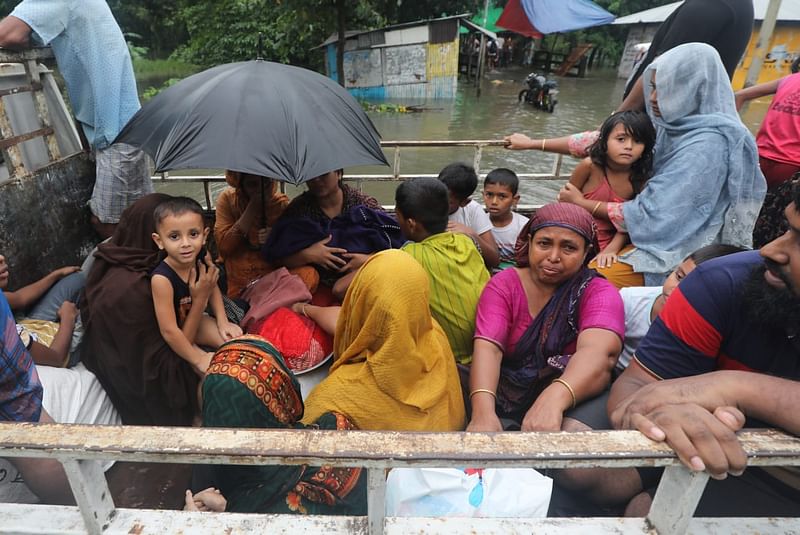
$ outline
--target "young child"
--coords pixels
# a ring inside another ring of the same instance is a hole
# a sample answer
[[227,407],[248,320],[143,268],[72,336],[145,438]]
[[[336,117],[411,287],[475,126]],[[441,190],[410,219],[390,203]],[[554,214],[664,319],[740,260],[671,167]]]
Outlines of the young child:
[[449,222],[447,230],[464,234],[471,237],[476,242],[484,259],[486,266],[491,269],[499,265],[500,259],[495,241],[491,231],[493,227],[488,215],[484,211],[480,204],[470,198],[477,187],[478,178],[473,167],[462,163],[454,163],[447,166],[439,173],[438,177],[445,185],[449,191]]
[[[656,133],[651,121],[645,113],[636,111],[626,111],[612,115],[602,123],[598,140],[589,148],[590,157],[581,161],[572,173],[569,183],[559,192],[558,201],[575,203],[589,210],[593,215],[599,205],[605,202],[623,202],[631,199],[642,190],[652,171],[653,155]],[[607,267],[616,262],[618,254],[629,241],[626,233],[618,232],[610,221],[595,217],[600,252],[595,259],[599,268]]]
[[[210,270],[211,258],[204,248],[209,231],[204,224],[202,208],[196,201],[185,197],[176,197],[157,205],[154,214],[156,232],[151,235],[158,247],[166,253],[166,258],[151,272],[151,285],[156,316],[161,334],[172,350],[191,364],[200,376],[204,375],[212,355],[197,346],[204,346],[216,349],[226,341],[242,334],[240,327],[229,322],[225,314],[221,291],[216,284],[216,270]],[[204,314],[208,303],[216,320]]]
[[78,266],[65,266],[54,271],[39,280],[14,291],[6,291],[10,278],[10,271],[4,255],[0,255],[0,287],[17,319],[17,332],[36,364],[54,366],[67,366],[73,344],[73,336],[80,316],[76,303],[85,284],[85,275]]
[[725,244],[713,244],[697,250],[684,259],[667,278],[662,287],[628,287],[620,289],[620,294],[623,300],[625,311],[625,338],[622,350],[615,369],[621,373],[628,365],[641,341],[647,333],[652,323],[663,308],[666,301],[671,293],[685,277],[699,265],[711,259],[746,250],[739,247]]
[[499,168],[488,173],[484,181],[483,194],[485,204],[493,227],[492,233],[498,248],[500,259],[498,271],[516,265],[514,255],[514,249],[518,235],[527,222],[528,218],[513,211],[520,199],[518,192],[519,180],[516,174],[509,169]]
[[447,232],[448,220],[448,190],[440,181],[430,178],[420,178],[415,180],[402,183],[396,190],[396,217],[404,236],[413,242],[406,243],[402,248],[419,262],[429,275],[431,315],[439,322],[446,334],[458,363],[467,364],[471,362],[477,303],[483,288],[490,278],[473,240],[460,233]]

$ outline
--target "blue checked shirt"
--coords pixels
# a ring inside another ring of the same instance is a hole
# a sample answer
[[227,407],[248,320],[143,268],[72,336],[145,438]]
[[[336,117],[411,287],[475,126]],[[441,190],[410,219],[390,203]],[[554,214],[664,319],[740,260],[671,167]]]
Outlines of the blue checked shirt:
[[0,341],[0,421],[35,422],[39,420],[42,408],[42,389],[34,363],[30,355],[24,346],[18,334],[15,321],[6,298],[0,293],[0,328],[2,328],[2,337]]

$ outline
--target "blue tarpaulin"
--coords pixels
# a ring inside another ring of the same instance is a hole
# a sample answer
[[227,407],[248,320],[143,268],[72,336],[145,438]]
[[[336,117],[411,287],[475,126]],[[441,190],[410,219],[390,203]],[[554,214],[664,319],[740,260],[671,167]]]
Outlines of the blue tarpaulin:
[[536,29],[545,34],[557,32],[564,32],[611,23],[615,19],[614,15],[608,12],[589,0],[521,0],[522,6],[530,22]]

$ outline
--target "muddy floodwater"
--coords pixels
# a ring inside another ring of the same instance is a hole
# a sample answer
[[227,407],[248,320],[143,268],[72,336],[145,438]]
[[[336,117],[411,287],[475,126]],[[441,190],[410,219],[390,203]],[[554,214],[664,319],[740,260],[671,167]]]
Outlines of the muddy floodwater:
[[[474,85],[465,81],[460,83],[456,98],[452,100],[405,101],[385,101],[391,104],[423,106],[425,110],[417,113],[373,112],[368,113],[384,140],[494,140],[514,132],[521,132],[535,138],[560,136],[598,127],[620,102],[625,80],[616,77],[614,69],[591,70],[585,78],[556,78],[559,84],[559,101],[552,114],[518,101],[518,94],[524,88],[523,81],[529,71],[522,68],[511,68],[491,73],[483,83],[481,96],[477,97]],[[473,162],[474,152],[472,148],[403,148],[401,152],[400,173],[405,174],[434,174],[447,164],[456,161]],[[486,148],[481,161],[481,173],[497,167],[507,167],[519,173],[549,173],[552,167],[553,157],[537,151],[511,151],[500,148]],[[539,204],[553,199],[546,197],[566,180],[576,160],[565,156],[561,180],[549,183],[523,184],[520,191],[522,204]],[[744,122],[755,134],[770,102],[768,98],[752,102],[742,118]],[[384,204],[393,204],[393,194],[396,183],[374,183],[363,186],[365,191],[375,196]],[[161,192],[190,194],[199,200],[203,198],[201,187],[171,184],[156,186]],[[346,170],[346,173],[390,173],[389,168],[367,167]],[[287,193],[292,197],[304,189],[288,186]],[[211,188],[216,193],[224,187],[221,183]],[[387,152],[387,158],[391,163],[393,155]],[[222,174],[219,170],[208,174]]]

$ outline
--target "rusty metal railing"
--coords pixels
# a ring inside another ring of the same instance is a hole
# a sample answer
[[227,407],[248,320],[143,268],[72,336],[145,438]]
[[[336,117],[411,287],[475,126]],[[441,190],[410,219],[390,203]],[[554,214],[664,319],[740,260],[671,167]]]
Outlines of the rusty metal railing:
[[[423,177],[437,177],[438,173],[421,173],[405,174],[401,172],[401,148],[445,148],[470,147],[474,148],[473,165],[479,177],[486,176],[481,171],[481,164],[485,148],[502,148],[506,145],[504,140],[395,140],[381,142],[382,147],[390,150],[391,171],[386,173],[372,174],[344,174],[343,181],[354,183],[359,190],[363,190],[363,185],[368,182],[398,182]],[[202,183],[206,209],[211,210],[213,206],[212,194],[210,184],[225,182],[224,176],[218,175],[181,175],[166,173],[152,176],[155,182],[171,182]],[[561,174],[563,159],[562,154],[555,154],[552,160],[551,171],[547,173],[518,173],[521,182],[543,180],[555,180],[563,178]]]

